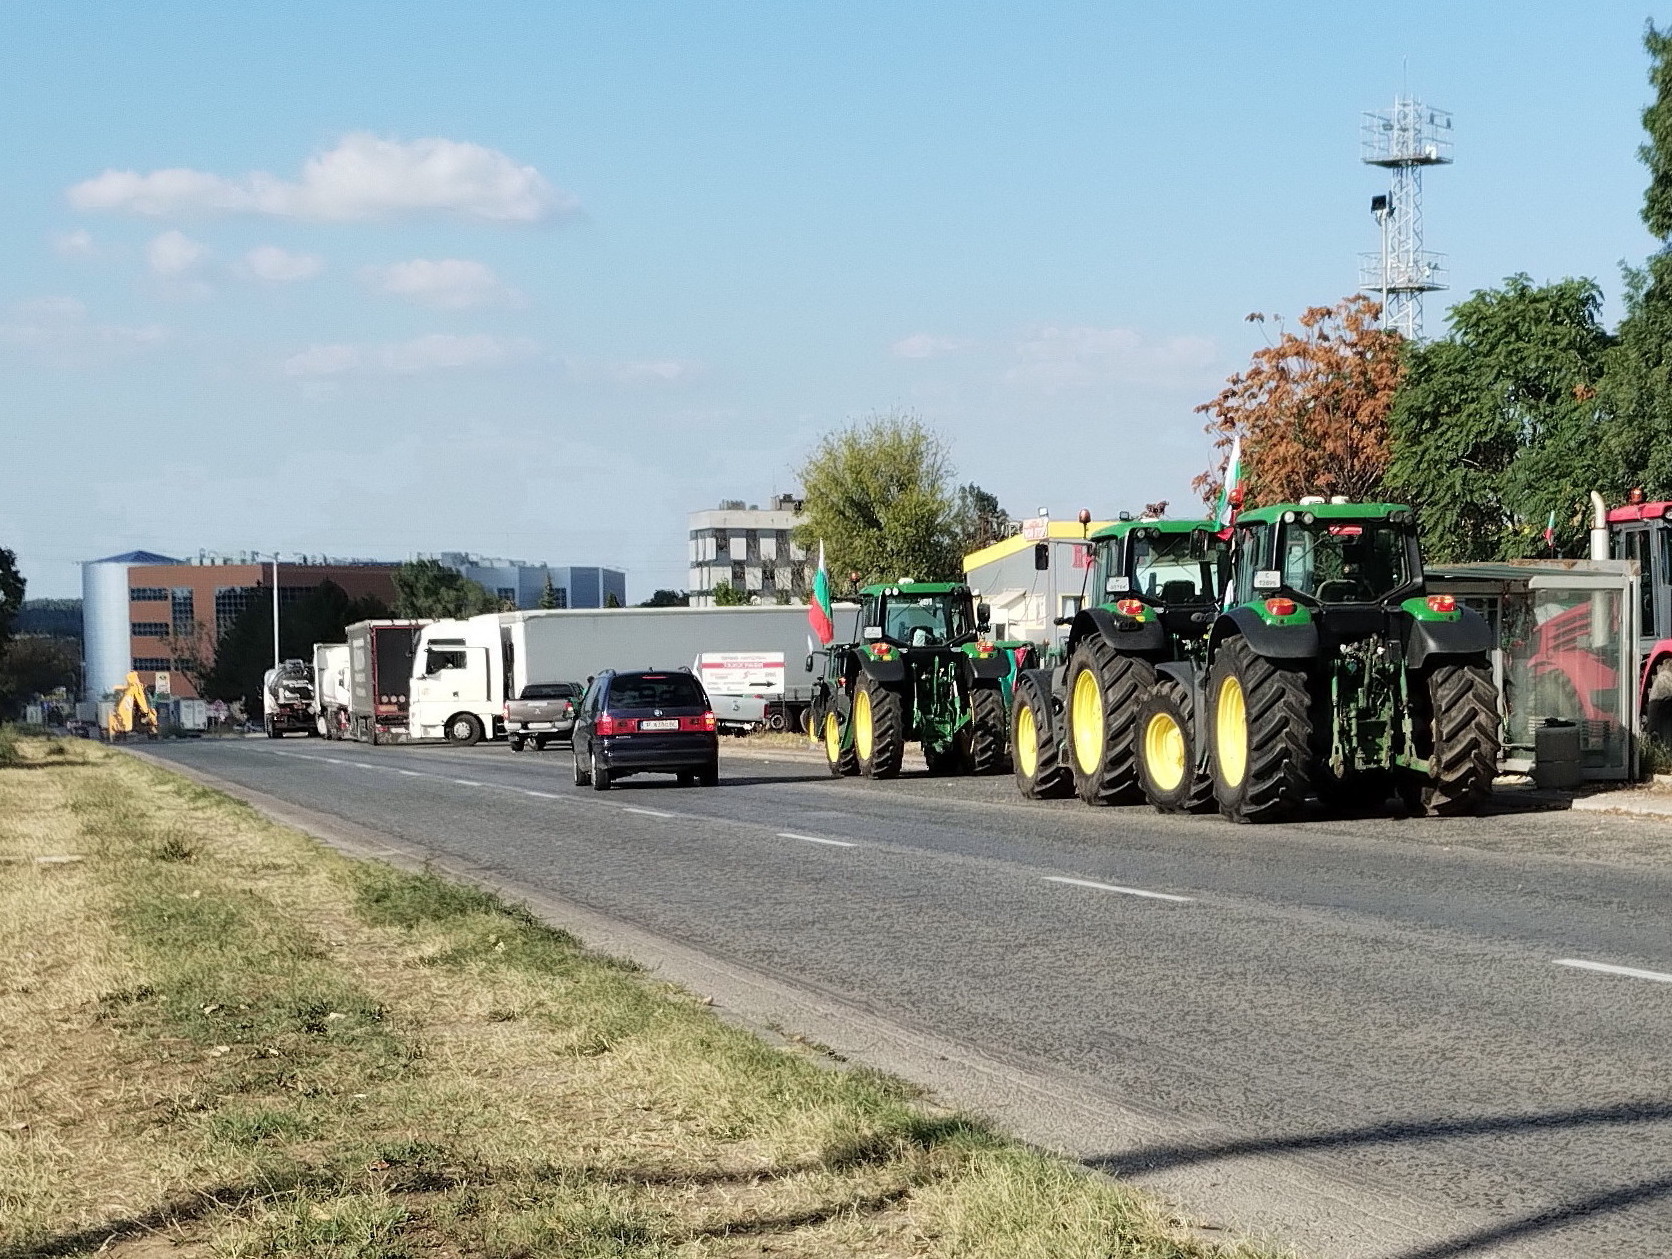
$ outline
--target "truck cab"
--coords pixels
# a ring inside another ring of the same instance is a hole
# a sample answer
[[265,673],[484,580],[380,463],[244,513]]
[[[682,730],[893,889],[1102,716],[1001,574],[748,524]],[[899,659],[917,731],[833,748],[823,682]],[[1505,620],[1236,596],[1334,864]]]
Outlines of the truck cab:
[[412,665],[409,729],[413,740],[444,740],[459,746],[471,746],[485,739],[497,739],[504,736],[505,658],[499,614],[492,613],[466,619],[443,619],[425,626],[419,637]]
[[1672,501],[1645,501],[1636,490],[1626,504],[1609,510],[1607,516],[1611,557],[1634,561],[1638,564],[1640,629],[1638,649],[1644,732],[1672,745]]

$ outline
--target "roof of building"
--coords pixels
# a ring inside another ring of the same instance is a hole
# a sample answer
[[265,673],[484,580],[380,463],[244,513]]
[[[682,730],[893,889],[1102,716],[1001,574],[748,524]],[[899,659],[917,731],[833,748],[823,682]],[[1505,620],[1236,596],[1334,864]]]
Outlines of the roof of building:
[[96,564],[109,563],[142,564],[180,564],[181,560],[148,551],[137,550],[83,562]]

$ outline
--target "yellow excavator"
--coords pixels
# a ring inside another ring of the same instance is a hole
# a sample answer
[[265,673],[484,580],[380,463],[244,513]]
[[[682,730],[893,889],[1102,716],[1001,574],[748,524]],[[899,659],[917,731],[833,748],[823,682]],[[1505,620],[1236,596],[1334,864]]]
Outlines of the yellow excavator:
[[125,685],[116,695],[116,703],[107,722],[107,735],[112,742],[125,737],[134,731],[137,722],[145,727],[149,737],[156,738],[158,734],[158,717],[136,672],[130,671],[127,675]]

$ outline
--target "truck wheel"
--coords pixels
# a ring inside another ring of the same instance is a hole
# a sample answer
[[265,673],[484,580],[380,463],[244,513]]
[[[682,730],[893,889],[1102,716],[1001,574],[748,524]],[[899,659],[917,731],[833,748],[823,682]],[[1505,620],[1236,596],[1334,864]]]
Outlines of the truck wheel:
[[475,746],[482,739],[484,731],[481,723],[473,714],[461,713],[449,719],[447,727],[447,739],[452,745],[463,747]]
[[961,734],[961,754],[962,768],[971,775],[992,775],[1003,771],[1006,746],[1006,726],[1003,697],[998,687],[984,687],[973,688],[969,693],[970,721]]
[[1155,673],[1149,662],[1115,652],[1100,636],[1083,641],[1069,662],[1066,732],[1075,789],[1081,800],[1095,807],[1141,801],[1136,764],[1137,708],[1154,683]]
[[825,712],[822,725],[824,746],[830,771],[834,776],[853,776],[859,772],[857,756],[850,740],[847,746],[843,747],[843,735],[842,724],[836,710],[832,708]]
[[275,739],[282,738],[282,732],[278,730],[275,723],[270,717],[264,720],[264,725],[266,736],[270,739]]
[[1201,813],[1214,808],[1213,778],[1199,766],[1200,740],[1194,725],[1191,697],[1185,687],[1172,678],[1161,677],[1139,709],[1137,720],[1139,778],[1146,797],[1159,813]]
[[1436,666],[1426,677],[1429,712],[1429,775],[1402,783],[1402,795],[1409,810],[1430,816],[1453,816],[1477,812],[1490,795],[1499,749],[1499,720],[1496,690],[1489,665],[1474,663]]
[[525,742],[523,738],[516,736],[512,736],[508,738],[510,750],[515,753],[519,753],[523,751],[525,746]]
[[1016,783],[1022,795],[1030,799],[1062,798],[1073,793],[1072,773],[1060,761],[1056,725],[1048,681],[1041,681],[1037,675],[1026,674],[1019,678],[1014,691],[1011,730],[1011,753]]
[[854,734],[853,743],[861,774],[876,779],[897,777],[902,762],[905,737],[902,699],[899,693],[868,677],[863,679],[855,694],[852,716]]
[[1209,732],[1214,794],[1222,814],[1232,821],[1248,823],[1283,821],[1298,814],[1308,794],[1312,721],[1305,677],[1301,670],[1280,666],[1254,652],[1243,638],[1233,637],[1222,645],[1209,676]]

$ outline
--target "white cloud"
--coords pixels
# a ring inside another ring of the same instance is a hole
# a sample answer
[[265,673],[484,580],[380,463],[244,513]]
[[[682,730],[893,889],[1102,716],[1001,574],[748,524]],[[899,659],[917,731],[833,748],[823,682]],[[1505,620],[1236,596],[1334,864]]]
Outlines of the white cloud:
[[403,143],[364,133],[346,135],[335,148],[309,158],[295,182],[259,170],[234,178],[183,168],[140,172],[110,170],[67,189],[69,204],[78,210],[110,210],[155,217],[195,214],[252,214],[326,221],[373,220],[415,213],[438,213],[471,219],[513,223],[534,223],[578,207],[574,197],[553,187],[533,166],[519,165],[503,153],[477,144],[430,138]]
[[167,341],[171,330],[159,325],[130,326],[92,322],[84,304],[73,297],[53,296],[14,305],[0,319],[0,342],[40,354],[45,360],[59,366],[81,366],[118,355],[145,350]]
[[276,246],[264,245],[250,250],[245,256],[244,263],[247,272],[256,279],[270,283],[288,283],[310,278],[321,273],[324,267],[323,260],[315,255],[292,253]]
[[207,256],[207,248],[178,231],[171,230],[152,239],[145,248],[147,261],[152,273],[165,278],[180,277],[196,268]]
[[54,235],[51,246],[59,256],[67,258],[88,258],[96,256],[99,250],[90,233],[85,230],[77,230]]
[[414,259],[381,267],[366,267],[360,272],[364,281],[380,291],[434,309],[461,309],[491,304],[515,304],[520,296],[502,283],[491,268],[479,262],[459,259]]
[[911,359],[925,359],[938,357],[955,352],[968,344],[964,340],[924,333],[917,333],[895,342],[890,348],[895,357]]
[[533,355],[536,347],[527,339],[503,339],[484,334],[463,335],[438,333],[421,336],[408,341],[366,346],[347,344],[319,344],[286,359],[280,368],[286,376],[305,378],[337,376],[359,371],[404,375],[463,368],[495,368],[525,360]]
[[616,363],[611,366],[610,373],[616,380],[628,384],[644,382],[653,383],[671,383],[689,380],[703,373],[703,365],[692,360],[663,359]]
[[1065,327],[1047,326],[1029,333],[1015,347],[1016,364],[1003,374],[1006,382],[1035,386],[1050,390],[1108,383],[1133,383],[1166,386],[1196,385],[1209,373],[1217,354],[1213,340],[1196,336],[1181,336],[1153,342],[1130,328]]

